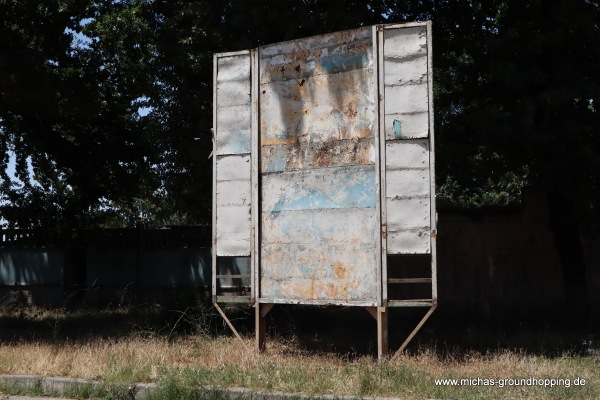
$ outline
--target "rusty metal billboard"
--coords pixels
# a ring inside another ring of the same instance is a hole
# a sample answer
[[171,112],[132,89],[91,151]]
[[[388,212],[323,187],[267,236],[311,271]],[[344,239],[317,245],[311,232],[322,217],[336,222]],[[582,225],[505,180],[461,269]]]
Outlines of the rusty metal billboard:
[[218,260],[222,257],[250,257],[251,301],[268,304],[287,303],[355,305],[370,307],[387,305],[387,256],[393,254],[431,254],[432,304],[435,298],[435,219],[430,25],[426,23],[409,24],[373,26],[263,46],[253,50],[215,55],[213,247],[213,294],[216,302],[219,295]]

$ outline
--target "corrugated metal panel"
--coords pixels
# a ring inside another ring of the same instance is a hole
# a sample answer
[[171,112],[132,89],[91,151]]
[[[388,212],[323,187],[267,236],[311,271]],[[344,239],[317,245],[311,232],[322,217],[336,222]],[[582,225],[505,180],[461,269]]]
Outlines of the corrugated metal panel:
[[360,302],[376,305],[377,301],[377,286],[379,237],[377,152],[375,91],[372,36],[370,27],[336,33],[263,47],[259,49],[260,74],[260,110],[262,195],[260,300],[277,302],[284,301],[347,303]]
[[388,29],[384,31],[384,64],[385,76],[384,80],[385,94],[385,134],[387,139],[422,138],[427,137],[429,129],[427,63],[427,31],[426,26],[396,29]]
[[250,53],[217,56],[216,91],[216,119],[215,139],[216,159],[215,163],[216,221],[215,235],[217,256],[250,256],[251,250],[251,155],[252,108],[251,99],[251,58]]

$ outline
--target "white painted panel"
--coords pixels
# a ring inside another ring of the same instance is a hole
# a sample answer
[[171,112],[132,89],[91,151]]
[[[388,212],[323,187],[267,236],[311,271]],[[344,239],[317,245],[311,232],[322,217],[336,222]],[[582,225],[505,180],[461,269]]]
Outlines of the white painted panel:
[[221,129],[218,133],[219,137],[217,144],[217,155],[236,154],[249,154],[251,151],[251,131],[249,127],[248,129],[228,130]]
[[250,222],[250,208],[248,204],[243,206],[221,206],[217,212],[217,223],[219,228],[219,232],[224,234],[227,233],[248,233],[251,227]]
[[406,139],[415,138],[424,138],[428,136],[429,130],[429,117],[427,112],[424,111],[420,112],[413,112],[401,114],[398,113],[386,114],[384,123],[385,125],[385,130],[386,140]]
[[212,211],[216,214],[214,222],[215,248],[216,256],[250,256],[251,244],[251,203],[251,140],[252,120],[251,87],[251,57],[250,52],[239,54],[217,56],[216,61],[217,74],[215,84],[215,130],[214,134],[215,146],[215,163],[214,202],[216,210]]
[[429,168],[425,169],[413,169],[391,170],[386,171],[386,196],[391,199],[399,198],[420,197],[429,197],[430,191]]
[[218,257],[231,256],[249,256],[250,254],[248,249],[251,247],[250,237],[244,232],[227,233],[219,232],[217,235],[216,249]]
[[230,106],[244,104],[248,104],[251,99],[250,89],[251,89],[250,79],[239,81],[230,81],[219,83],[217,87],[217,104],[219,107],[224,106]]
[[390,29],[384,30],[384,90],[385,94],[384,117],[384,131],[386,139],[426,138],[429,134],[428,79],[426,26],[408,28]]
[[221,130],[228,131],[245,131],[251,128],[251,107],[250,103],[245,104],[223,107],[219,107],[217,110],[217,140],[219,140],[219,133]]
[[394,86],[411,85],[427,83],[427,57],[425,55],[412,59],[405,59],[393,57],[386,57],[384,60],[384,72],[385,70],[384,83],[385,86]]
[[247,180],[231,180],[229,181],[225,181],[217,182],[217,207],[226,206],[246,206],[251,204],[251,183]]
[[234,155],[218,156],[217,161],[217,182],[221,181],[238,180],[250,180],[251,168],[251,159],[249,154],[245,155]]
[[428,88],[426,83],[422,84],[401,86],[391,86],[385,88],[385,114],[407,113],[422,112],[428,112]]
[[386,142],[386,170],[392,170],[406,168],[429,168],[429,141],[426,139],[415,139],[413,140],[389,141]]
[[217,84],[223,82],[241,80],[249,80],[251,71],[250,54],[241,54],[243,55],[219,57],[218,60]]
[[421,26],[420,27],[393,29],[388,29],[384,30],[384,55],[386,59],[394,57],[395,58],[416,58],[422,56],[427,55],[427,37],[426,26]]
[[[430,202],[429,198],[403,198],[399,199],[391,198],[387,198],[387,218],[388,216],[387,227],[388,231],[408,230],[425,226],[430,226]],[[388,238],[388,249],[390,245],[389,236]]]
[[408,231],[400,231],[388,232],[387,238],[388,244],[387,251],[388,249],[388,254],[430,254],[430,226],[420,227],[422,228]]
[[424,84],[400,86],[390,86],[385,88],[385,132],[386,138],[392,139],[396,139],[416,137],[427,137],[428,133],[428,88],[426,83]]

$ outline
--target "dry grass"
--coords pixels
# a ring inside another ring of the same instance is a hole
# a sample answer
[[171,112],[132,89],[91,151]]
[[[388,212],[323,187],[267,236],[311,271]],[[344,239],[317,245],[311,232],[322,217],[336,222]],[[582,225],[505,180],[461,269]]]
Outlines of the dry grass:
[[[176,330],[172,325],[163,330],[142,328],[136,323],[137,328],[125,333],[108,335],[84,333],[69,339],[68,328],[61,328],[59,338],[33,337],[17,338],[0,343],[0,374],[33,374],[45,376],[64,376],[99,380],[114,383],[149,382],[175,382],[182,386],[246,387],[270,391],[300,392],[314,394],[395,396],[410,398],[519,398],[553,399],[557,398],[600,399],[600,358],[598,353],[585,356],[571,354],[553,355],[533,354],[518,350],[492,349],[485,351],[438,351],[434,345],[424,345],[412,354],[403,356],[396,360],[378,363],[369,355],[316,351],[299,346],[294,338],[270,338],[267,352],[259,357],[252,348],[253,342],[249,337],[244,344],[229,336],[183,333],[173,334]],[[436,386],[434,380],[448,378],[478,378],[487,379],[524,378],[547,378],[585,378],[588,385],[581,387],[532,387]],[[31,320],[44,320],[43,328],[55,334],[57,318],[67,318],[59,312],[53,316],[42,313]],[[62,321],[59,326],[68,324]]]

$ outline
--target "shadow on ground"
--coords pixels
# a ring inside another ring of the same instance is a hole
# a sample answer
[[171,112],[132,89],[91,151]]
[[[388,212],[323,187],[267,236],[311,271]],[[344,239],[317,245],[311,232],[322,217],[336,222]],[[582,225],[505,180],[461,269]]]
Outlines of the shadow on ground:
[[[68,342],[87,341],[94,338],[116,339],[134,336],[160,337],[171,339],[187,335],[230,336],[231,333],[210,302],[200,302],[191,306],[179,304],[169,305],[150,304],[130,306],[97,308],[82,306],[66,308],[44,308],[11,304],[0,307],[0,340],[4,344],[27,341],[39,341],[58,344]],[[575,325],[564,321],[543,319],[522,321],[460,319],[454,318],[438,310],[419,332],[407,349],[408,354],[416,354],[424,350],[433,351],[441,358],[449,357],[453,359],[508,350],[553,357],[565,354],[586,355],[598,349],[600,341],[600,327],[587,324]],[[279,340],[291,344],[290,351],[336,355],[351,358],[376,354],[376,322],[365,309],[354,307],[274,306],[267,318],[268,333],[267,340]],[[390,309],[389,322],[390,348],[392,352],[399,347],[427,311],[417,309]],[[242,335],[252,337],[254,329],[254,311],[249,305],[226,309],[228,315]]]

